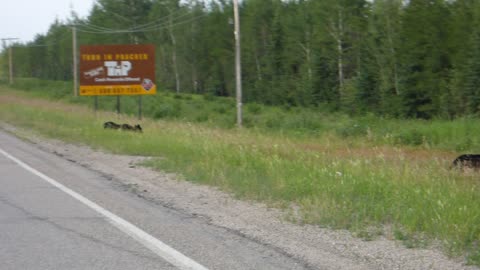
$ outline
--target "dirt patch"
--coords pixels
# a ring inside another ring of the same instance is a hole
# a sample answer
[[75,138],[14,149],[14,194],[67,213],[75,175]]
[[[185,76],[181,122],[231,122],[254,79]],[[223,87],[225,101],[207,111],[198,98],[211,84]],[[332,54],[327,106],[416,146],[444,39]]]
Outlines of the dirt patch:
[[462,269],[479,269],[471,266],[466,266],[461,259],[455,260],[449,259],[438,250],[432,249],[408,249],[398,242],[381,237],[372,241],[366,241],[353,237],[349,231],[324,229],[317,226],[292,224],[285,220],[286,213],[280,210],[270,208],[263,204],[237,200],[230,195],[213,188],[190,183],[173,174],[156,171],[137,165],[149,157],[115,155],[93,150],[88,147],[64,143],[60,141],[36,137],[26,132],[4,124],[0,127],[31,141],[39,148],[98,172],[121,185],[127,190],[156,203],[207,220],[211,225],[226,228],[232,232],[271,247],[299,260],[312,269],[443,269],[447,270]]

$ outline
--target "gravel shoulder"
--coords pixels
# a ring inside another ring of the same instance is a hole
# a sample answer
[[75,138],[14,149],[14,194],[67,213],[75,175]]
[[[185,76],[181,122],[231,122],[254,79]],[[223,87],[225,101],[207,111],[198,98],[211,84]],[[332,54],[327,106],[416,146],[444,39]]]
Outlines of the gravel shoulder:
[[185,181],[175,175],[153,170],[139,165],[146,157],[115,155],[92,149],[86,146],[70,144],[55,140],[42,138],[33,135],[29,132],[6,124],[0,124],[0,129],[7,131],[29,141],[39,148],[101,174],[141,197],[167,207],[207,220],[209,224],[227,229],[232,232],[277,250],[302,262],[312,269],[443,269],[447,270],[464,269],[480,269],[473,266],[467,266],[462,258],[450,259],[439,250],[434,248],[418,249],[407,249],[401,242],[381,237],[368,241],[353,237],[349,231],[327,229],[316,226],[294,224],[286,221],[287,213],[277,209],[273,209],[261,203],[238,200],[226,193],[212,187],[203,186]]

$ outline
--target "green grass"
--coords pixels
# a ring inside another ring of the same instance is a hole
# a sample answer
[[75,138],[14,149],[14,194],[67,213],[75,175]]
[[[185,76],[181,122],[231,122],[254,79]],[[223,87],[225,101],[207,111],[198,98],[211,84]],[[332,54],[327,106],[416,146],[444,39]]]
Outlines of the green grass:
[[[416,120],[390,119],[368,115],[353,118],[343,114],[328,112],[320,108],[274,107],[247,102],[244,106],[244,124],[246,128],[252,129],[273,134],[282,134],[295,137],[319,137],[329,134],[345,139],[350,143],[354,141],[370,142],[374,145],[409,146],[437,149],[459,152],[480,152],[480,119],[465,117],[454,121],[438,119],[430,121]],[[177,94],[164,90],[160,90],[156,96],[146,96],[142,98],[143,115],[149,118],[196,123],[209,127],[229,129],[235,128],[236,119],[235,102],[232,98],[216,97],[208,95]],[[83,104],[93,109],[94,103],[94,97],[73,97],[72,82],[49,81],[34,79],[17,78],[12,88],[28,94],[30,96],[38,97],[75,104]],[[138,114],[138,97],[121,96],[121,113],[133,117]],[[116,111],[116,97],[98,97],[99,110],[104,111]]]
[[[347,229],[368,240],[380,234],[401,240],[409,247],[421,247],[438,241],[448,254],[466,257],[469,263],[480,265],[480,173],[449,170],[449,164],[458,151],[479,151],[479,119],[467,118],[454,121],[435,120],[425,121],[385,119],[369,116],[354,118],[310,110],[273,108],[255,104],[245,106],[246,116],[250,117],[251,129],[234,129],[233,109],[229,109],[233,102],[218,98],[183,95],[161,94],[154,98],[173,108],[154,109],[164,111],[167,116],[142,120],[144,134],[126,133],[102,129],[102,123],[108,120],[135,123],[136,119],[125,115],[116,120],[116,115],[110,112],[101,112],[96,115],[84,105],[65,103],[71,99],[67,97],[46,100],[38,97],[39,93],[14,92],[5,87],[0,87],[0,120],[36,131],[45,136],[81,143],[118,153],[159,157],[151,160],[147,166],[182,174],[186,180],[218,187],[240,198],[265,202],[288,211],[293,206],[299,209],[299,215],[287,216],[294,222],[315,224],[325,227]],[[209,114],[206,121],[195,121],[204,114]]]

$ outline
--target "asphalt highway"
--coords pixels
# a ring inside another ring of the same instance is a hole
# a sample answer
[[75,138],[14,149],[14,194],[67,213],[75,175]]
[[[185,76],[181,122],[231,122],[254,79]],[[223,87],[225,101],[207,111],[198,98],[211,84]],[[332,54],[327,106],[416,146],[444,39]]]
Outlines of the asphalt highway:
[[286,255],[275,247],[267,246],[245,238],[239,233],[210,225],[207,220],[155,204],[119,187],[111,179],[50,153],[45,152],[34,146],[0,130],[0,269],[7,270],[102,269],[128,270],[137,269],[193,269],[197,270],[210,269],[306,269],[302,263]]

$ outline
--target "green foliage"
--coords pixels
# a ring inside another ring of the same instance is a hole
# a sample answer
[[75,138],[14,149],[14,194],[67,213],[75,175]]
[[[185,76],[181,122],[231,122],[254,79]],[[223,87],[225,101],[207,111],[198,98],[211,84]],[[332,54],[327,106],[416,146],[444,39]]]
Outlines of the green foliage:
[[422,145],[424,142],[424,138],[423,134],[416,130],[408,130],[397,135],[396,137],[396,141],[400,144],[416,146]]
[[[446,120],[438,119],[426,121],[418,120],[398,120],[380,117],[375,114],[369,113],[350,115],[343,113],[332,113],[325,107],[313,108],[306,108],[287,106],[268,106],[256,103],[247,103],[243,106],[245,126],[252,129],[284,134],[309,135],[320,136],[326,134],[334,134],[342,138],[365,139],[387,145],[403,145],[431,147],[454,151],[469,152],[480,152],[480,120],[472,117],[459,118],[455,120]],[[143,111],[143,116],[158,119],[179,119],[189,122],[196,122],[213,127],[231,128],[235,126],[236,120],[236,103],[234,99],[210,95],[176,94],[165,91],[159,91],[157,95],[142,97]],[[93,97],[72,97],[72,87],[71,83],[33,79],[18,79],[12,87],[26,92],[34,96],[65,101],[78,104],[85,104],[92,108],[94,103]],[[138,97],[122,96],[120,100],[121,113],[136,116],[138,112]],[[116,97],[98,97],[99,110],[110,111],[116,111]]]
[[[451,118],[479,114],[480,110],[480,60],[479,34],[480,20],[480,2],[468,0],[410,0],[320,0],[316,1],[246,0],[241,2],[243,101],[269,105],[282,105],[292,107],[321,107],[354,115],[372,113],[390,117],[421,118]],[[74,15],[66,21],[55,20],[46,35],[39,35],[32,41],[25,44],[15,44],[13,50],[14,72],[17,77],[29,77],[65,81],[72,80],[72,59],[71,24],[77,24],[78,43],[82,45],[130,43],[150,43],[156,46],[157,85],[181,93],[205,94],[208,101],[217,96],[234,97],[235,93],[233,24],[231,26],[232,6],[231,1],[208,1],[150,0],[132,1],[102,0],[96,2],[87,18],[81,19]],[[3,76],[7,76],[8,50],[3,50],[0,61]],[[158,117],[164,116],[164,108],[158,110]],[[112,31],[122,29],[130,30],[126,32]],[[249,121],[257,122],[254,116]]]
[[155,107],[155,109],[153,113],[153,118],[156,119],[171,117],[179,117],[177,116],[181,113],[179,111],[175,110],[174,106],[173,106],[169,104],[159,104],[159,105]]
[[336,133],[340,136],[344,138],[351,137],[364,137],[366,134],[367,136],[368,128],[369,127],[356,124],[354,124],[350,126],[342,126],[338,128],[337,127]]
[[427,119],[435,116],[438,112],[439,106],[437,98],[442,95],[442,89],[441,84],[445,80],[444,73],[447,73],[451,66],[448,44],[443,41],[448,40],[449,36],[448,28],[449,14],[446,3],[441,0],[432,1],[414,0],[405,8],[403,15],[403,27],[399,37],[405,42],[399,53],[401,73],[404,79],[401,86],[402,90],[401,96],[403,100],[403,114],[408,117],[423,118]]

